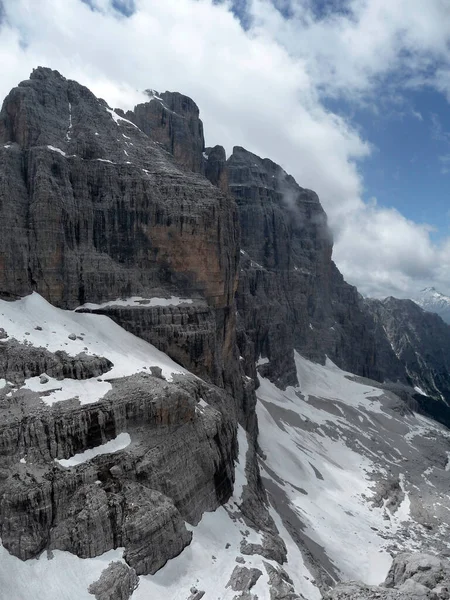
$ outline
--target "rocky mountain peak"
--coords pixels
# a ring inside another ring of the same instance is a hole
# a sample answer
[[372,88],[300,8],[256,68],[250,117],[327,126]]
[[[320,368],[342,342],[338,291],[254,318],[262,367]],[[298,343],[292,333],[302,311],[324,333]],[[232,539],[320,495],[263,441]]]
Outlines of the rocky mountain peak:
[[427,287],[420,291],[416,298],[412,299],[426,311],[433,312],[439,315],[446,323],[450,323],[450,297],[440,292],[434,287]]
[[[101,600],[161,596],[161,590],[195,600],[223,593],[243,597],[317,599],[340,579],[371,578],[374,564],[387,575],[393,552],[427,543],[436,553],[446,546],[450,524],[445,494],[449,483],[449,431],[418,412],[450,426],[450,326],[409,300],[366,300],[345,280],[332,260],[332,237],[317,193],[300,186],[280,165],[236,145],[228,159],[222,146],[206,148],[198,107],[190,98],[175,92],[146,91],[148,100],[127,112],[111,108],[84,87],[47,68],[39,68],[7,96],[0,114],[0,337],[0,579],[9,581],[8,566],[51,549],[56,565],[63,550],[74,560],[109,556],[84,587]],[[372,597],[401,598],[404,583],[414,590],[416,559],[395,562],[383,589],[353,585],[331,592],[330,598]],[[419,561],[447,577],[447,565],[421,555]],[[405,565],[413,583],[396,578]],[[421,598],[439,589],[429,580]]]
[[192,171],[204,174],[205,170],[205,160],[203,154],[205,146],[202,122],[199,117],[199,108],[192,99],[180,93],[167,91],[160,94],[153,90],[145,90],[150,101],[136,105],[133,111],[128,111],[126,117],[136,124],[140,129],[158,143],[173,156],[179,165]]

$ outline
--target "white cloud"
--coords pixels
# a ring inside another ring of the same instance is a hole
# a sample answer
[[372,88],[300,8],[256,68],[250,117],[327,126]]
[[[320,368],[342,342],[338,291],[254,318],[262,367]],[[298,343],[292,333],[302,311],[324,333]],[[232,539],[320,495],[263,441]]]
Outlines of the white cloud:
[[336,236],[335,257],[345,276],[367,293],[407,295],[424,281],[450,291],[445,279],[450,259],[445,247],[433,246],[428,226],[411,222],[396,211],[362,203],[363,184],[357,163],[370,155],[371,145],[352,124],[325,109],[321,100],[324,94],[366,102],[379,91],[380,80],[401,71],[404,85],[431,82],[437,73],[430,72],[430,65],[439,60],[441,70],[446,68],[450,26],[444,0],[408,0],[348,0],[346,12],[332,13],[320,20],[313,14],[311,0],[293,0],[290,4],[291,19],[287,20],[268,0],[253,0],[247,3],[252,25],[246,32],[230,10],[230,1],[218,5],[211,0],[135,0],[136,12],[129,18],[120,17],[109,0],[96,0],[97,12],[79,0],[40,0],[38,11],[36,0],[4,0],[8,23],[0,29],[0,59],[2,66],[0,93],[2,97],[39,64],[49,66],[87,86],[114,106],[131,107],[143,98],[140,91],[146,88],[178,90],[192,97],[200,106],[208,144],[223,144],[229,153],[234,145],[241,145],[258,154],[270,157],[294,175],[300,185],[318,191]]

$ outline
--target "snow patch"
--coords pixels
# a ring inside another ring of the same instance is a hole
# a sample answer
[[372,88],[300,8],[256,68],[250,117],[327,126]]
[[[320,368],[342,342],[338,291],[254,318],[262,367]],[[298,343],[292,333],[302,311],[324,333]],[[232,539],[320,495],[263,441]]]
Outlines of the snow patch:
[[68,141],[68,143],[71,139],[72,121],[72,106],[70,102],[69,103],[69,120],[68,129],[66,133],[66,141]]
[[248,484],[245,472],[246,459],[248,448],[247,433],[240,424],[238,427],[238,442],[239,452],[236,465],[235,466],[235,482],[234,486],[233,497],[239,500],[242,498],[243,487]]
[[0,574],[1,588],[0,597],[5,600],[93,600],[93,596],[88,591],[89,585],[99,579],[102,572],[113,561],[119,561],[124,562],[122,558],[123,548],[109,551],[99,557],[88,559],[82,559],[65,551],[53,550],[51,554],[43,553],[36,559],[23,561],[13,556],[0,543]]
[[109,108],[106,108],[107,111],[111,116],[117,125],[121,124],[119,123],[121,122],[125,122],[131,125],[137,129],[139,129],[135,124],[127,119],[124,118],[119,115],[113,110]]
[[129,298],[113,300],[99,304],[87,303],[74,310],[78,311],[81,309],[88,309],[93,310],[112,306],[133,307],[143,307],[166,306],[177,306],[181,304],[192,304],[194,300],[172,296],[169,298],[157,298],[159,297],[147,298],[134,296]]
[[55,147],[51,145],[47,145],[47,148],[52,151],[56,152],[65,157],[66,157],[66,153],[62,150],[59,148]]
[[[348,429],[348,423],[339,407],[346,405],[366,415],[371,412],[383,413],[376,397],[381,390],[350,381],[347,374],[327,359],[326,366],[314,364],[295,353],[298,379],[302,385],[298,388],[289,387],[283,391],[263,377],[259,377],[257,412],[260,432],[259,443],[266,456],[262,466],[263,476],[269,478],[281,491],[292,510],[303,524],[305,534],[321,547],[344,579],[358,579],[370,584],[379,584],[384,580],[392,560],[385,548],[385,540],[376,533],[385,531],[386,523],[382,507],[374,507],[365,499],[372,496],[370,473],[374,465],[369,458],[347,446],[344,436],[330,436],[321,432],[321,427],[337,425]],[[328,412],[326,400],[335,401],[334,410]]]
[[62,401],[77,398],[82,405],[96,402],[108,392],[112,389],[112,384],[95,377],[83,380],[68,379],[59,380],[49,377],[45,384],[40,383],[40,376],[25,379],[23,389],[27,389],[37,392],[48,392],[40,397],[46,405],[50,405]]
[[[164,377],[170,381],[173,373],[186,373],[188,372],[150,344],[126,331],[106,316],[65,310],[54,307],[37,293],[32,294],[14,302],[0,301],[0,310],[1,324],[9,336],[22,343],[45,348],[52,352],[63,350],[72,357],[82,353],[106,357],[113,363],[112,369],[107,373],[107,377],[113,379],[143,372],[151,366],[160,366]],[[111,383],[95,377],[84,380],[65,379],[61,380],[51,379],[42,385],[38,376],[25,381],[25,387],[40,392],[51,392],[50,396],[43,395],[42,399],[49,404],[61,400],[78,396],[81,403],[93,402],[103,397],[111,388]],[[77,336],[74,340],[67,338],[72,332]]]
[[66,468],[72,467],[86,462],[99,455],[110,454],[120,451],[130,445],[131,441],[130,435],[127,433],[121,433],[116,438],[96,447],[75,455],[68,459],[55,459],[60,465]]

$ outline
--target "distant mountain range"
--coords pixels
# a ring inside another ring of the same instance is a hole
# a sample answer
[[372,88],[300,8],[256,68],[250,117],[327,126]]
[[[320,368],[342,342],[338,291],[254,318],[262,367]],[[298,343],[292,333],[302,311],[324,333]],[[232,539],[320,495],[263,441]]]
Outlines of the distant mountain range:
[[433,287],[427,287],[420,291],[419,296],[413,300],[425,310],[429,312],[433,312],[439,315],[446,323],[450,324],[450,297],[443,294]]

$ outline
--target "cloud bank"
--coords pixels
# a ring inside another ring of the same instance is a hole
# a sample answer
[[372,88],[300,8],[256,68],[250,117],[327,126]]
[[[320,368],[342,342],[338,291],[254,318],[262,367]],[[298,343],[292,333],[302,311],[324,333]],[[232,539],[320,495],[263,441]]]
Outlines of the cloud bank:
[[359,168],[361,160],[370,160],[371,144],[351,122],[326,109],[325,99],[342,98],[351,103],[366,104],[386,90],[399,95],[407,88],[427,85],[450,97],[450,22],[446,0],[346,0],[329,0],[320,4],[315,0],[250,0],[237,2],[210,0],[39,0],[3,0],[0,22],[1,98],[37,65],[50,66],[70,78],[78,80],[111,105],[128,108],[143,100],[141,89],[176,90],[191,96],[200,107],[208,145],[223,144],[229,153],[235,144],[280,163],[303,186],[316,190],[326,210],[335,238],[335,259],[347,280],[369,295],[409,296],[430,283],[450,293],[450,241],[434,244],[430,226],[412,222],[395,210],[378,207],[375,201],[363,203],[364,184]]

